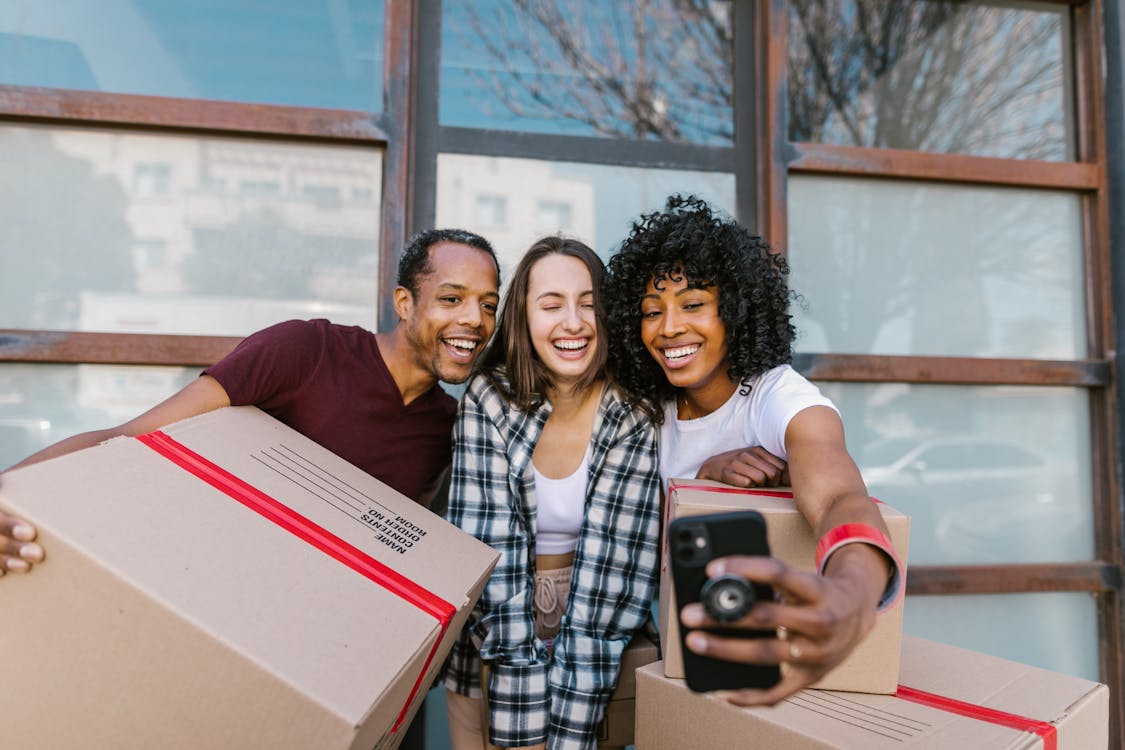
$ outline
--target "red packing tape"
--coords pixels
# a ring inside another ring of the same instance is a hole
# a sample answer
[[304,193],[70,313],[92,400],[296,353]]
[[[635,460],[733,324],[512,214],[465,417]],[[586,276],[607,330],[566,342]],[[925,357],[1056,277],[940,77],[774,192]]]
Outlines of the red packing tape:
[[[678,489],[731,494],[744,494],[793,499],[793,491],[772,490],[761,488],[739,488],[731,486],[723,486],[703,485],[675,482],[669,482],[668,493]],[[869,499],[878,504],[885,504],[880,499],[873,497]]]
[[1043,750],[1057,750],[1057,729],[1053,724],[1005,712],[908,687],[900,684],[897,689],[896,696],[902,699],[976,719],[1039,735],[1043,740]]
[[437,619],[441,626],[440,632],[410,693],[392,729],[398,731],[456,611],[452,605],[241,479],[193,451],[161,431],[144,434],[135,438],[185,470],[351,569],[395,594]]
[[670,494],[673,490],[698,490],[709,492],[732,494],[747,494],[792,499],[793,495],[792,491],[783,491],[758,488],[740,488],[729,486],[700,485],[687,483],[679,483],[674,481],[669,484],[668,490]]

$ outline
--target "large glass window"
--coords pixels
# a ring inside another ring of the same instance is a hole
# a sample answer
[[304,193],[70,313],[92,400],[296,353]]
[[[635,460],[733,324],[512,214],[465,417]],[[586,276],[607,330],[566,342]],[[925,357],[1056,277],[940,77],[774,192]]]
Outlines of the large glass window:
[[503,0],[447,0],[442,3],[442,37],[440,121],[443,125],[575,135],[594,135],[633,139],[726,145],[733,141],[732,102],[732,37],[730,0],[705,2],[669,0],[555,0],[551,2],[507,2]]
[[789,254],[792,286],[802,297],[794,309],[800,351],[877,354],[1075,359],[1086,355],[1081,198],[1075,193],[822,176],[792,175],[789,181]]
[[0,471],[52,443],[80,432],[105,428],[131,419],[176,392],[198,375],[199,368],[163,367],[136,367],[92,365],[6,364],[0,368]]
[[1086,393],[1081,389],[1033,387],[979,387],[825,383],[820,388],[841,408],[849,446],[871,494],[912,517],[909,563],[928,565],[1088,561],[1094,558],[1090,467],[1090,425]]
[[0,237],[5,248],[0,284],[0,327],[114,332],[243,335],[281,319],[319,317],[375,328],[382,155],[377,149],[65,128],[6,126],[0,132],[0,203],[5,207]]
[[909,596],[904,607],[904,632],[913,635],[1092,680],[1099,680],[1098,655],[1097,609],[1095,598],[1084,592],[958,596]]
[[461,226],[479,232],[495,245],[504,272],[510,272],[531,243],[545,234],[562,233],[582,240],[607,259],[628,231],[631,222],[643,212],[660,209],[669,193],[696,193],[720,209],[733,213],[735,200],[734,179],[732,174],[635,168],[500,157],[442,154],[438,160],[436,225],[441,226]]
[[0,84],[148,95],[374,111],[382,110],[384,0],[339,0],[332,2],[285,2],[281,0],[98,0],[8,0],[0,4]]
[[788,74],[789,140],[1024,159],[1071,160],[1075,158],[1073,113],[1069,85],[1069,7],[1055,3],[970,3],[937,1],[889,2],[876,0],[790,0],[789,5]]

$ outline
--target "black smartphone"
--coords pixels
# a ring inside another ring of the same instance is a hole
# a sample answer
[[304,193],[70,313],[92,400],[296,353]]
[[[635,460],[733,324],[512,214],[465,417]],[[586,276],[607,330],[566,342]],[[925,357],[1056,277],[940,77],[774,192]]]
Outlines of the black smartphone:
[[[689,603],[700,602],[711,617],[719,622],[738,620],[757,601],[768,601],[774,598],[773,589],[768,585],[750,582],[738,576],[724,576],[709,580],[705,569],[709,560],[730,555],[769,556],[769,551],[764,518],[758,512],[747,510],[674,519],[669,525],[668,540],[676,602],[680,610]],[[722,660],[698,654],[688,649],[685,640],[688,631],[680,620],[680,634],[686,682],[691,690],[700,692],[724,689],[767,688],[780,681],[779,665],[750,665]],[[756,631],[738,628],[713,627],[707,630],[717,635],[745,638],[777,637],[775,631]]]

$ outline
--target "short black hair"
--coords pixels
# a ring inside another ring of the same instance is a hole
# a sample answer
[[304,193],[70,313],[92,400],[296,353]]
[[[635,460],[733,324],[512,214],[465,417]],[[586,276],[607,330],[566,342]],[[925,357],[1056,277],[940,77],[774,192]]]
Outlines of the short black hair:
[[406,288],[413,294],[417,294],[419,278],[433,272],[430,262],[430,248],[437,244],[446,242],[466,245],[481,250],[489,255],[496,267],[498,283],[500,276],[499,264],[493,246],[484,238],[470,231],[459,229],[431,229],[418,233],[408,241],[398,265],[397,285]]
[[661,422],[662,404],[678,394],[640,339],[641,300],[651,279],[664,279],[681,268],[691,287],[718,286],[719,314],[725,328],[730,378],[737,382],[791,361],[795,331],[789,312],[788,263],[761,238],[731,219],[715,213],[706,202],[694,196],[669,196],[664,209],[640,216],[610,262],[603,296],[610,342],[610,372],[632,401]]

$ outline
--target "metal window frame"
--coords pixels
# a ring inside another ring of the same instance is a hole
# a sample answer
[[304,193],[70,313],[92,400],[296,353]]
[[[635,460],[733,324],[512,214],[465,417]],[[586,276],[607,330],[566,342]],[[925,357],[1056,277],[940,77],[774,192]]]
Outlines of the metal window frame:
[[[908,593],[929,595],[1052,592],[1086,592],[1096,598],[1101,680],[1110,685],[1123,685],[1122,568],[1122,507],[1118,467],[1125,438],[1118,403],[1122,385],[1117,381],[1112,319],[1115,302],[1119,315],[1125,308],[1125,279],[1120,280],[1116,298],[1110,288],[1110,220],[1115,221],[1113,236],[1121,236],[1122,216],[1109,203],[1105,130],[1107,93],[1103,85],[1103,0],[1047,0],[1070,9],[1074,66],[1077,161],[1044,162],[788,142],[784,119],[788,0],[767,0],[759,5],[758,38],[766,40],[760,79],[766,92],[761,151],[768,155],[762,170],[765,196],[761,202],[767,237],[783,250],[787,233],[787,178],[789,174],[872,177],[952,184],[984,184],[1073,191],[1082,202],[1088,359],[1060,361],[945,357],[902,357],[823,354],[800,357],[797,366],[813,379],[850,382],[902,382],[950,385],[1009,384],[1082,388],[1089,394],[1092,454],[1090,458],[1095,524],[1095,560],[1065,564],[954,566],[914,566],[908,573]],[[1111,692],[1111,746],[1125,746],[1123,695]],[[1121,37],[1116,39],[1117,100],[1109,99],[1110,119],[1120,128]],[[1120,28],[1121,16],[1112,16]]]

